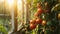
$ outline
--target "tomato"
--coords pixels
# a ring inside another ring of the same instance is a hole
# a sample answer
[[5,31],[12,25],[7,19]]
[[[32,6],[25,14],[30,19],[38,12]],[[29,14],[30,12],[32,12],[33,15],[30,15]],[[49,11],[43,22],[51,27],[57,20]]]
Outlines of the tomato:
[[42,14],[43,11],[42,8],[38,8],[38,11],[37,9],[38,14]]
[[30,20],[30,25],[31,23],[34,24],[36,23],[36,20],[34,19],[32,20]]
[[36,27],[36,25],[34,24],[30,24],[30,28],[29,26],[30,29],[35,29]]
[[36,17],[40,16],[39,15],[37,11],[34,15]]
[[46,20],[43,20],[42,23],[42,25],[46,25],[47,24]]
[[36,21],[37,24],[41,24],[42,23],[42,19],[38,18]]
[[60,12],[58,15],[58,19],[60,19]]
[[33,23],[33,20],[30,20],[30,24]]

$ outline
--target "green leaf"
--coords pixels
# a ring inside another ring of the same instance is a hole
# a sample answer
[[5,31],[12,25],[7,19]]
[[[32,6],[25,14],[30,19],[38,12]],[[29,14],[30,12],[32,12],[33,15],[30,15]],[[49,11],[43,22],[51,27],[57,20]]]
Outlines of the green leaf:
[[60,11],[60,3],[59,3],[55,5],[51,10],[52,11]]
[[4,34],[8,34],[8,33],[4,26],[2,25],[0,25],[0,31],[4,33]]

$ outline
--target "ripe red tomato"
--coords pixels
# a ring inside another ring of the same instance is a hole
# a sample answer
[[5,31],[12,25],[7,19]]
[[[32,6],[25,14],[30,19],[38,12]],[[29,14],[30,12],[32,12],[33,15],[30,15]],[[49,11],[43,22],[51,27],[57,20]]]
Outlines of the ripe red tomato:
[[36,27],[36,25],[34,24],[30,24],[30,28],[29,26],[30,29],[35,29]]
[[32,21],[34,20],[30,20],[30,23],[34,22]]
[[34,20],[30,20],[30,24],[35,24],[36,22],[35,18]]
[[36,21],[37,24],[41,24],[42,23],[42,19],[38,18]]
[[38,11],[37,9],[38,14],[42,14],[43,11],[42,8],[38,8]]

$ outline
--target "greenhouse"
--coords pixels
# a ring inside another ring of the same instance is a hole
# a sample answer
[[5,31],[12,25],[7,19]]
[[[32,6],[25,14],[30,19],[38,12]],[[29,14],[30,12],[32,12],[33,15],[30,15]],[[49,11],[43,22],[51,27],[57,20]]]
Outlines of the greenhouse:
[[0,34],[60,34],[60,0],[0,0]]

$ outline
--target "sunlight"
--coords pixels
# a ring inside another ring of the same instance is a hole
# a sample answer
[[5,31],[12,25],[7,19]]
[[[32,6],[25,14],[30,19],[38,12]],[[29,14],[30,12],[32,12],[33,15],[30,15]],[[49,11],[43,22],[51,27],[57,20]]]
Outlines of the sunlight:
[[17,0],[18,3],[22,3],[22,1],[21,0]]
[[11,5],[14,3],[14,0],[7,0],[7,2],[10,6]]
[[0,0],[0,2],[4,2],[4,0]]
[[15,1],[16,0],[6,0],[5,3],[7,9],[8,7],[10,11],[11,8],[13,8]]
[[17,0],[17,4],[18,10],[19,12],[22,8],[22,1],[21,0]]
[[[15,0],[6,0],[6,7],[12,8],[14,6]],[[18,9],[16,10],[20,11],[22,7],[22,1],[21,0],[17,0],[17,7]]]

